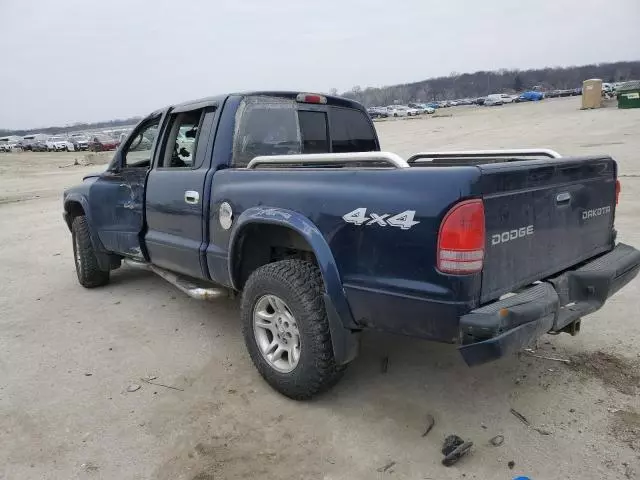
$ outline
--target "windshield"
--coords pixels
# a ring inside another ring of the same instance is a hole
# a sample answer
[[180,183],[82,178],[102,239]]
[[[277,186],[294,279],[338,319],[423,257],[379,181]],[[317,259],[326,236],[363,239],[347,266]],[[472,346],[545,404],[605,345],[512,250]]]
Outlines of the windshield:
[[66,139],[62,137],[51,137],[50,136],[49,141],[53,142],[66,141]]
[[101,142],[110,142],[114,140],[110,137],[106,135],[102,134],[97,134],[92,137],[95,139],[96,139]]

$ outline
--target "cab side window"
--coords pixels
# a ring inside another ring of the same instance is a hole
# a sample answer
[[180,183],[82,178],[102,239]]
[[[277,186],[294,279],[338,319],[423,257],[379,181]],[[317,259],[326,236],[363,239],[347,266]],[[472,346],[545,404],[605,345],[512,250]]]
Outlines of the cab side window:
[[160,168],[194,168],[195,164],[195,158],[203,114],[203,109],[198,110],[178,113],[171,116],[170,123],[167,131],[167,135],[160,161]]
[[124,162],[124,166],[130,168],[150,168],[154,142],[157,136],[160,119],[159,117],[142,126],[129,140],[123,152]]
[[256,96],[243,99],[236,115],[236,125],[234,135],[232,166],[236,168],[244,168],[255,156],[295,154],[302,152],[302,141],[298,122],[296,102],[284,98]]

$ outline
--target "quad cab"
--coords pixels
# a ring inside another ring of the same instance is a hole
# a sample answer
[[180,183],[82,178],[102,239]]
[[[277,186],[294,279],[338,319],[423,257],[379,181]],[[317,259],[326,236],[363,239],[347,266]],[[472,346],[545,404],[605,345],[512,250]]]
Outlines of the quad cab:
[[64,219],[72,234],[79,283],[88,288],[103,286],[122,262],[156,272],[195,299],[214,299],[241,292],[241,318],[246,345],[257,369],[276,390],[294,399],[308,398],[332,386],[357,355],[360,333],[368,328],[456,344],[469,366],[486,362],[522,348],[547,332],[577,333],[582,317],[602,307],[606,300],[635,277],[640,267],[640,252],[616,241],[614,221],[619,192],[616,161],[607,156],[563,157],[550,150],[502,150],[418,153],[407,159],[381,150],[373,125],[363,106],[344,98],[293,92],[259,92],[225,95],[163,108],[145,117],[120,146],[105,172],[86,177],[83,183],[64,192]]

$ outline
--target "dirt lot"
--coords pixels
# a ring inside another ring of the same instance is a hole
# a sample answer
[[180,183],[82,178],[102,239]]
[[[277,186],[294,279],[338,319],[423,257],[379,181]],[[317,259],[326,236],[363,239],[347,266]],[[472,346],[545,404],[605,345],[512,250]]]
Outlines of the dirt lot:
[[[240,336],[237,302],[203,303],[191,300],[154,275],[125,268],[116,271],[109,287],[90,291],[78,286],[73,266],[70,237],[61,219],[61,191],[102,166],[60,168],[82,154],[0,154],[0,443],[0,479],[136,479],[197,480],[247,478],[326,479],[509,479],[523,473],[534,479],[565,479],[640,478],[640,303],[640,281],[635,281],[584,322],[580,336],[545,336],[539,343],[538,355],[574,359],[570,364],[522,354],[469,370],[453,347],[388,335],[370,334],[364,338],[362,353],[336,388],[313,402],[295,403],[271,391],[253,369]],[[578,111],[579,99],[571,98],[491,108],[462,107],[445,110],[442,117],[378,123],[383,148],[403,154],[429,149],[547,146],[566,154],[609,153],[619,161],[623,190],[616,220],[621,240],[640,246],[640,110]],[[440,465],[442,439],[452,432],[474,442],[473,453],[449,469]],[[435,428],[423,438],[427,415],[435,417]],[[143,382],[140,378],[150,376],[174,389]],[[491,446],[490,437],[504,435],[504,445]],[[527,418],[530,428],[513,414],[511,408]],[[386,374],[380,369],[385,356],[389,358]],[[135,392],[126,391],[134,383],[142,386]]]

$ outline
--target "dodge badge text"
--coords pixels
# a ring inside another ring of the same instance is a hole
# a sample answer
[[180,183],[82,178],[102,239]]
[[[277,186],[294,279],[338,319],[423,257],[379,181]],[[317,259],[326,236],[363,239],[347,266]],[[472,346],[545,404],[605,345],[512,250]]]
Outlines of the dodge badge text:
[[528,226],[492,235],[491,240],[491,245],[493,246],[502,243],[504,243],[531,235],[534,233],[534,229],[533,225],[528,225]]

